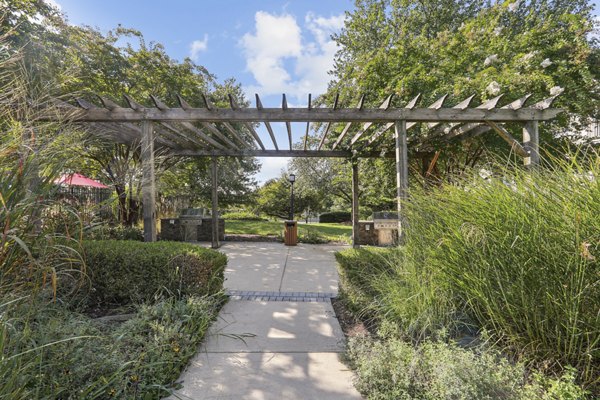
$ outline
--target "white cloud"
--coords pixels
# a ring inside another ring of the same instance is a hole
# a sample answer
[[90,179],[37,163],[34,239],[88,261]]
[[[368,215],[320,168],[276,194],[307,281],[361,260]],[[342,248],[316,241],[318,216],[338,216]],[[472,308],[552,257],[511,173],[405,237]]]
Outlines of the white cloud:
[[194,40],[190,45],[190,58],[195,61],[197,61],[200,53],[207,50],[208,48],[208,36],[209,35],[205,34],[203,39],[201,40]]
[[266,157],[258,158],[262,165],[260,172],[256,174],[256,178],[259,183],[262,184],[270,179],[277,178],[281,175],[282,171],[286,170],[290,158]]
[[299,99],[305,97],[307,93],[319,94],[326,91],[329,79],[328,72],[333,68],[333,60],[337,47],[334,41],[330,39],[331,34],[338,31],[343,26],[344,16],[340,15],[327,18],[310,13],[305,16],[305,28],[303,32],[295,17],[289,14],[277,15],[262,11],[255,13],[255,31],[244,35],[240,42],[246,58],[246,65],[256,81],[256,85],[245,88],[250,96],[255,92],[267,96],[273,94],[286,93]]

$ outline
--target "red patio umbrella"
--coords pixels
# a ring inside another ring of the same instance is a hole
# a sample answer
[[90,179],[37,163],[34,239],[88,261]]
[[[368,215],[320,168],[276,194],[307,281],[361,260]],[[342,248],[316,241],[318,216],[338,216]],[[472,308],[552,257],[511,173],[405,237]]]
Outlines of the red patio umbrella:
[[88,187],[101,188],[105,189],[109,187],[99,182],[85,176],[77,173],[71,174],[64,174],[59,178],[55,180],[54,184],[61,184],[73,186],[83,186]]

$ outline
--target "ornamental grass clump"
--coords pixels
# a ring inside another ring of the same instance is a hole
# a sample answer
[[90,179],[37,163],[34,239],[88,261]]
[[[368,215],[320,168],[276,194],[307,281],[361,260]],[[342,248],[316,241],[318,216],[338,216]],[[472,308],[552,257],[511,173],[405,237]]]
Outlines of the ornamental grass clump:
[[497,168],[494,177],[485,181],[477,176],[431,190],[414,189],[410,199],[404,205],[409,223],[406,236],[405,259],[400,262],[430,271],[435,271],[435,285],[448,288],[459,302],[465,305],[468,315],[479,327],[484,329],[509,352],[543,369],[560,370],[568,366],[575,367],[583,384],[597,389],[600,379],[600,193],[600,155],[571,154],[566,161],[552,160],[552,166],[530,172],[515,168]]

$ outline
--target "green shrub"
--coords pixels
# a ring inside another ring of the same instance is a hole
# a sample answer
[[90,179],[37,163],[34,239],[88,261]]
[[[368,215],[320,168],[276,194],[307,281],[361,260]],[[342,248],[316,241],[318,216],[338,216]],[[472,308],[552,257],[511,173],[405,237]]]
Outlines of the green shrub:
[[352,218],[350,212],[340,211],[336,211],[330,212],[323,213],[319,215],[319,223],[334,223],[351,222]]
[[477,352],[460,348],[452,344],[426,341],[417,346],[396,339],[380,340],[372,340],[364,337],[350,339],[347,354],[352,367],[356,370],[357,375],[356,388],[369,399],[429,399],[433,400],[444,399],[516,399],[528,400],[541,399],[583,399],[585,395],[581,388],[574,384],[572,374],[558,379],[543,378],[541,381],[537,375],[529,384],[525,378],[525,369],[521,364],[514,365],[494,351],[481,349]]
[[148,243],[132,241],[84,241],[83,246],[88,272],[91,280],[90,303],[117,304],[126,304],[152,300],[161,292],[167,292],[174,295],[194,295],[199,296],[213,294],[221,291],[224,279],[224,269],[227,261],[226,256],[221,253],[190,244],[177,242],[160,242]]
[[484,181],[477,177],[430,191],[414,189],[405,207],[410,224],[406,239],[406,256],[416,267],[439,272],[436,276],[467,304],[470,317],[510,351],[524,357],[535,364],[560,370],[560,366],[573,365],[579,372],[579,379],[600,391],[600,218],[600,186],[596,177],[600,176],[600,157],[595,156],[582,165],[560,163],[552,169],[529,173],[518,170],[500,170],[505,177]]
[[144,236],[142,228],[119,225],[115,226],[101,225],[99,226],[95,226],[85,229],[84,234],[85,238],[89,240],[127,240],[144,241]]
[[600,389],[600,221],[600,186],[596,177],[600,176],[600,157],[594,156],[580,165],[557,162],[555,168],[531,173],[515,169],[496,168],[499,177],[484,181],[475,174],[468,179],[455,179],[453,184],[433,189],[413,188],[404,208],[409,223],[402,251],[348,250],[339,254],[341,292],[353,311],[398,329],[397,336],[417,342],[427,337],[457,337],[465,333],[473,335],[482,330],[505,352],[548,374],[561,374],[570,366],[574,367],[578,383],[596,395]]
[[349,308],[362,319],[378,324],[384,321],[389,321],[398,326],[400,335],[418,342],[426,337],[436,336],[441,332],[453,336],[470,330],[470,325],[460,302],[439,277],[440,272],[424,266],[417,268],[415,264],[406,262],[405,251],[401,248],[363,248],[345,250],[336,254],[340,279],[340,291]]
[[226,220],[252,221],[267,221],[267,219],[253,213],[245,211],[241,211],[237,212],[230,212],[224,213],[221,217]]
[[307,229],[299,231],[298,240],[300,243],[319,244],[324,244],[329,242],[329,239],[318,231],[314,229]]
[[3,355],[0,362],[0,399],[103,399],[112,398],[135,399],[157,399],[167,396],[176,383],[183,369],[195,352],[211,322],[216,316],[223,301],[222,296],[200,298],[194,297],[178,300],[173,298],[162,300],[155,304],[141,306],[133,318],[119,326],[108,325],[68,310],[56,304],[42,305],[23,300],[10,304],[0,305],[0,349]]

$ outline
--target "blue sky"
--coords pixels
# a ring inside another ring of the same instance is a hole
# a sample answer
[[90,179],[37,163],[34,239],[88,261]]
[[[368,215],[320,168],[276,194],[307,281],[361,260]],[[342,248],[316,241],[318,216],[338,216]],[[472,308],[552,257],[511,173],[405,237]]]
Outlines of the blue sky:
[[[254,103],[254,93],[259,93],[264,106],[281,106],[281,93],[287,93],[289,106],[304,106],[309,92],[315,97],[325,91],[329,77],[327,73],[332,67],[336,45],[330,39],[331,34],[338,31],[343,24],[344,11],[353,9],[353,0],[291,0],[287,1],[265,0],[173,0],[169,1],[129,0],[46,0],[58,5],[72,24],[94,26],[105,32],[120,25],[140,30],[148,41],[161,42],[170,56],[179,60],[189,56],[199,64],[204,66],[221,81],[231,77],[242,83],[248,98]],[[256,177],[259,183],[279,175],[289,160],[283,158],[262,158],[262,171]],[[281,148],[287,146],[287,135],[284,124],[272,124]],[[294,141],[299,141],[305,131],[305,124],[293,124]],[[264,126],[259,132],[264,143],[271,143]],[[599,1],[594,1],[595,15],[600,15]]]
[[[179,1],[105,0],[101,1],[83,0],[54,0],[65,14],[71,24],[97,26],[103,33],[120,25],[140,30],[148,41],[161,42],[170,56],[179,60],[189,56],[199,64],[204,66],[221,81],[231,77],[242,83],[248,98],[254,103],[254,93],[259,93],[264,106],[280,106],[282,92],[287,94],[289,106],[306,106],[308,93],[312,93],[313,98],[325,91],[329,80],[327,71],[331,69],[336,46],[330,39],[330,35],[342,27],[345,10],[353,9],[353,0],[307,0],[301,1],[249,0],[241,1],[227,0]],[[289,160],[283,158],[261,158],[262,169],[256,178],[260,182],[279,175]],[[280,147],[287,146],[287,134],[284,124],[273,124]],[[305,132],[305,124],[293,124],[294,140],[299,141]],[[271,143],[264,126],[259,132],[265,143]]]

